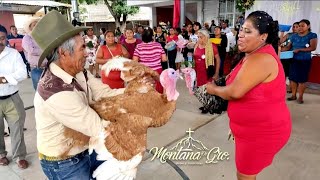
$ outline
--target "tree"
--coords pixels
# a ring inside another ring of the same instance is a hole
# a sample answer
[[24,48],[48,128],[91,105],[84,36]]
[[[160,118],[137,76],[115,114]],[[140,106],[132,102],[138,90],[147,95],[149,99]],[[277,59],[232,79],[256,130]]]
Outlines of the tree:
[[[78,0],[79,3],[93,4],[97,4],[99,1],[103,1],[107,6],[109,11],[114,18],[116,27],[117,28],[119,27],[122,32],[125,29],[128,16],[136,14],[139,10],[139,7],[135,6],[128,6],[127,4],[127,0]],[[67,3],[71,4],[71,0],[54,0],[57,2]],[[122,23],[121,20],[121,16],[122,18]]]

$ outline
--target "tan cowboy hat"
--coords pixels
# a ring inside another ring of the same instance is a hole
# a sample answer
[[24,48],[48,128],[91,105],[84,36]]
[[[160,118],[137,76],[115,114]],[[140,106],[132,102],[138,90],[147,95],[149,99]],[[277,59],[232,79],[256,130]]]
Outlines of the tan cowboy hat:
[[30,25],[35,22],[37,22],[42,18],[38,17],[33,17],[29,18],[26,22],[23,27],[24,31],[28,34],[31,32]]
[[42,49],[43,53],[42,53],[38,62],[38,64],[39,68],[45,58],[57,47],[63,43],[67,40],[83,31],[88,29],[92,27],[74,27],[71,23],[67,21],[66,17],[61,14],[57,11],[54,10],[45,15],[37,24],[34,28],[31,33],[31,35],[41,49]]

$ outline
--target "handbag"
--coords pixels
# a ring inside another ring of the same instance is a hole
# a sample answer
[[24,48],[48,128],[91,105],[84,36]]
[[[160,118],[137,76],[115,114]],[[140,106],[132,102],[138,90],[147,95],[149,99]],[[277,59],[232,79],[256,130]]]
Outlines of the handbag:
[[[206,85],[205,85],[195,88],[194,94],[199,101],[203,106],[205,110],[208,110],[210,114],[221,114],[222,112],[227,110],[228,105],[228,101],[218,96],[214,95],[208,94],[206,90]],[[226,81],[224,77],[222,77],[215,81],[215,82],[217,86],[224,86],[226,85]]]

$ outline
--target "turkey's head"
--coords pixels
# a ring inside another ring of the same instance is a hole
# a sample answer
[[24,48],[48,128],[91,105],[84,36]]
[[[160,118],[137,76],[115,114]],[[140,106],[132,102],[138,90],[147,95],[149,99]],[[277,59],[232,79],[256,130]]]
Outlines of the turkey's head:
[[180,79],[181,77],[179,73],[179,70],[175,71],[174,69],[170,68],[167,69],[163,71],[162,72],[160,76],[160,82],[164,89],[167,97],[168,102],[173,100],[173,101],[177,100],[178,96],[179,96],[179,92],[176,91],[176,83],[179,77]]
[[192,95],[194,94],[194,92],[196,81],[196,73],[194,69],[190,67],[188,67],[181,70],[183,72],[187,88],[189,89],[189,94]]

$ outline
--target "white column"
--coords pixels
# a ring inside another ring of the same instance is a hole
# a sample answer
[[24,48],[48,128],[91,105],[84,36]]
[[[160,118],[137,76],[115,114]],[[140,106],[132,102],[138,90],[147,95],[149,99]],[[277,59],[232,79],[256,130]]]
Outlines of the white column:
[[202,24],[203,18],[203,5],[202,1],[197,1],[197,23],[198,21],[201,25]]
[[156,7],[152,7],[152,24],[150,24],[153,28],[155,26],[156,27],[158,23],[157,20],[157,16]]

